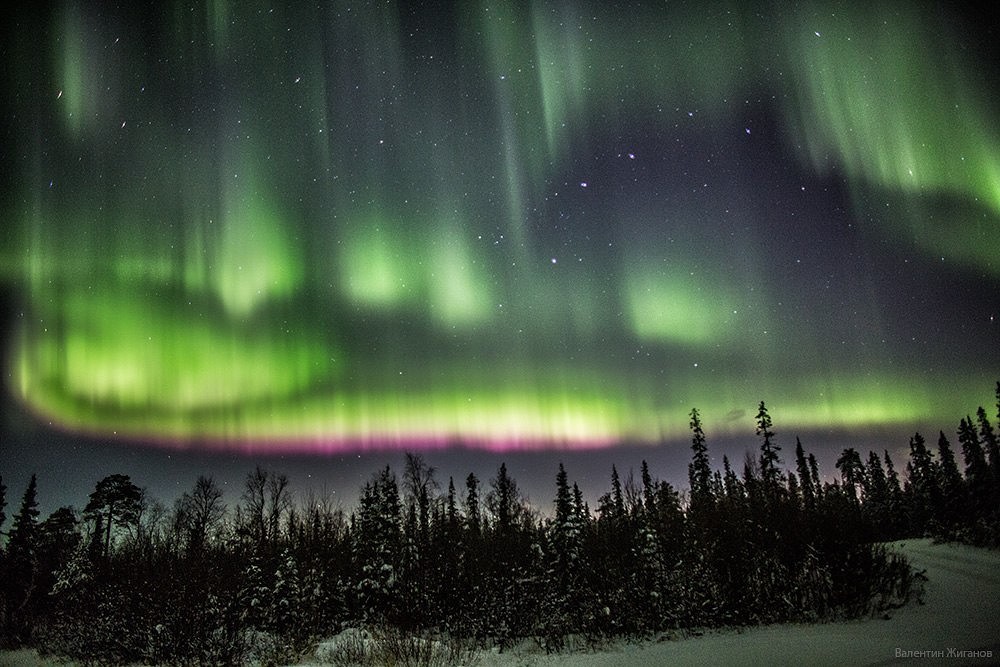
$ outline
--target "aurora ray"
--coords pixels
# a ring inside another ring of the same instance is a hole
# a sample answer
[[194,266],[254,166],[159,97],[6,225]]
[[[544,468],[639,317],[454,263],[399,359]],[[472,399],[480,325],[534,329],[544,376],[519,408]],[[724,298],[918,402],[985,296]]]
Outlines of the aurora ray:
[[8,388],[26,410],[64,429],[196,449],[293,452],[464,445],[492,450],[605,447],[682,439],[688,410],[697,404],[709,429],[736,433],[750,423],[740,412],[764,397],[790,428],[842,432],[951,418],[978,403],[1000,368],[997,297],[1000,287],[1000,140],[993,77],[975,73],[976,46],[953,48],[967,19],[947,13],[940,24],[920,5],[879,8],[808,6],[790,10],[739,3],[615,12],[602,3],[453,3],[417,11],[395,1],[372,6],[272,7],[216,1],[192,8],[175,3],[100,14],[83,3],[19,14],[12,25],[5,107],[12,132],[0,274],[19,304],[8,339]]

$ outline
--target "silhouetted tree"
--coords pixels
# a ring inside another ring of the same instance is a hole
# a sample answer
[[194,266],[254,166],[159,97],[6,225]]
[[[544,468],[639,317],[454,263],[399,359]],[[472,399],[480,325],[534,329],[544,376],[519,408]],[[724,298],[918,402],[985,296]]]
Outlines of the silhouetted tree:
[[907,465],[907,486],[911,516],[911,529],[921,535],[928,527],[928,523],[933,515],[935,508],[940,507],[940,498],[939,475],[932,454],[927,448],[923,437],[919,432],[910,438],[910,459]]
[[520,493],[516,483],[509,475],[505,463],[501,463],[497,476],[491,482],[491,490],[487,497],[487,506],[491,513],[493,521],[493,529],[501,539],[511,536],[520,517],[521,503]]
[[52,572],[68,560],[73,551],[78,547],[82,540],[78,528],[78,522],[75,511],[70,506],[63,506],[51,513],[39,526],[39,544],[41,550],[49,561],[43,569]]
[[268,471],[257,466],[246,478],[241,499],[243,503],[238,509],[237,521],[239,532],[250,541],[259,551],[277,556],[278,542],[281,536],[280,528],[283,519],[291,508],[292,502],[287,475]]
[[397,479],[387,465],[364,487],[359,503],[357,523],[354,530],[354,555],[358,570],[359,580],[357,586],[362,615],[365,620],[379,622],[398,620],[398,615],[402,610],[398,608],[399,598],[397,594],[400,585],[402,546],[401,510]]
[[457,540],[460,533],[460,521],[457,504],[457,497],[453,477],[449,477],[448,490],[446,500],[446,516],[447,536],[449,540]]
[[693,454],[688,470],[689,485],[692,511],[698,511],[709,506],[712,501],[711,479],[712,473],[707,449],[706,440],[698,410],[694,407],[690,413],[690,421],[689,426],[692,433],[692,443],[691,447]]
[[137,524],[141,505],[142,492],[127,475],[113,474],[99,481],[90,496],[89,501],[84,511],[84,516],[91,520],[100,521],[104,531],[103,540],[102,555],[106,557],[110,555],[112,533],[115,528],[123,528]]
[[984,408],[980,406],[977,411],[977,423],[979,427],[979,434],[988,458],[988,463],[992,480],[994,485],[1000,485],[1000,442],[994,429],[987,416]]
[[[6,518],[5,510],[6,506],[6,487],[3,483],[2,475],[0,475],[0,535],[3,535],[2,527],[5,522]],[[0,545],[0,553],[2,553],[2,545]]]
[[863,493],[865,502],[862,508],[862,513],[868,528],[875,539],[892,539],[894,531],[890,528],[891,519],[889,512],[888,484],[881,460],[876,452],[870,450],[863,476]]
[[779,468],[781,462],[779,457],[780,447],[774,441],[774,434],[772,430],[772,421],[763,400],[761,400],[756,418],[756,433],[761,439],[759,466],[761,479],[766,493],[772,495],[777,494],[778,490],[782,485],[782,474]]
[[960,421],[958,432],[958,438],[962,448],[963,457],[965,461],[965,475],[972,515],[976,518],[988,513],[992,494],[992,482],[989,468],[981,442],[971,418],[967,416]]
[[730,501],[742,496],[743,492],[742,486],[728,459],[728,455],[723,455],[723,482],[726,496]]
[[183,540],[189,554],[200,554],[206,543],[219,527],[227,509],[223,500],[223,493],[212,477],[199,476],[192,491],[184,493],[177,501],[175,507],[175,525]]
[[846,448],[837,459],[835,466],[841,473],[845,491],[849,499],[855,502],[859,502],[858,489],[861,487],[864,480],[864,468],[859,453],[853,448]]
[[818,463],[813,453],[808,454],[808,462],[812,484],[812,491],[818,502],[823,497],[823,489],[818,470]]
[[420,454],[406,452],[405,457],[404,480],[403,484],[407,498],[407,503],[415,506],[416,512],[419,545],[422,550],[426,549],[429,543],[430,509],[432,497],[438,486],[434,477],[435,469],[427,464]]
[[655,511],[655,486],[649,468],[647,461],[645,459],[641,461],[640,472],[642,487],[643,504],[646,512],[649,513]]
[[953,524],[961,518],[964,502],[964,483],[949,442],[942,430],[939,434],[938,447],[938,467],[941,505],[938,509],[938,521],[944,524]]
[[815,505],[815,493],[813,480],[800,438],[796,437],[796,468],[799,479],[799,489],[806,509],[812,509]]
[[464,503],[466,524],[469,534],[475,537],[480,535],[482,528],[479,481],[475,474],[471,473],[466,477],[466,498]]
[[27,639],[31,629],[33,608],[36,597],[46,592],[37,590],[39,570],[38,555],[39,542],[37,488],[37,476],[33,474],[24,493],[19,510],[14,516],[7,546],[5,575],[3,584],[5,633],[16,645]]
[[960,421],[958,432],[958,437],[961,444],[966,465],[965,476],[970,486],[974,490],[987,483],[988,475],[988,468],[983,448],[971,418],[967,416]]
[[551,546],[551,553],[546,571],[546,591],[541,628],[549,642],[558,642],[575,628],[580,628],[580,613],[584,595],[582,577],[584,568],[581,512],[577,505],[582,499],[574,498],[575,492],[569,488],[568,476],[561,462],[556,478],[555,519],[548,526],[548,535]]
[[896,502],[901,501],[902,489],[898,474],[895,469],[889,452],[886,448],[884,451],[884,459],[886,474],[887,489],[890,499]]

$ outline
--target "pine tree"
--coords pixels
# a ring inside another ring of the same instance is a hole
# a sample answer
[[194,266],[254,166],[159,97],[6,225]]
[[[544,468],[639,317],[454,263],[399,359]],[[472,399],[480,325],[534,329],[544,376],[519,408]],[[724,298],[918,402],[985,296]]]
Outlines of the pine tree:
[[1,620],[6,627],[0,627],[15,643],[26,640],[32,628],[32,613],[36,597],[45,592],[36,590],[39,571],[38,556],[39,540],[37,490],[36,477],[33,473],[23,496],[19,511],[14,516],[9,538],[6,559],[6,571],[2,585],[4,608]]
[[995,486],[1000,486],[1000,441],[994,429],[987,416],[984,408],[980,406],[977,411],[977,421],[979,428],[979,434],[989,459],[988,463],[990,471],[990,475]]
[[2,475],[0,475],[0,534],[3,534],[2,529],[6,519],[5,509],[6,507],[6,487],[3,483]]
[[39,514],[37,499],[37,484],[36,475],[33,473],[23,496],[19,512],[14,516],[8,544],[8,555],[12,563],[20,562],[29,564],[33,561],[38,543],[38,523],[37,519]]
[[625,506],[622,486],[619,475],[615,466],[613,464],[611,477],[612,487],[612,507],[614,515],[616,521],[620,521],[624,520],[625,514]]
[[886,474],[887,488],[889,496],[892,500],[898,501],[902,494],[902,489],[898,474],[895,469],[889,452],[887,448],[884,452],[884,459]]
[[45,520],[40,523],[38,532],[41,555],[45,562],[42,569],[48,573],[52,573],[61,567],[81,542],[81,536],[78,531],[78,521],[74,511],[71,507],[63,506],[51,513]]
[[864,493],[866,500],[883,505],[886,503],[888,495],[888,485],[885,473],[880,459],[876,452],[870,450],[866,470],[864,475],[864,479],[866,483]]
[[862,508],[862,514],[873,539],[882,540],[894,539],[898,532],[898,520],[896,516],[897,509],[891,488],[892,484],[884,468],[881,457],[874,451],[870,450],[864,477],[866,486],[864,490],[865,502]]
[[448,489],[446,503],[446,524],[449,541],[457,538],[460,530],[460,525],[457,505],[456,492],[453,477],[449,477]]
[[648,464],[646,460],[642,460],[641,465],[641,479],[643,490],[643,504],[647,514],[655,512],[655,491],[651,473],[650,475]]
[[589,509],[583,498],[583,495],[577,483],[574,482],[573,487],[573,499],[574,513],[581,525],[585,525],[589,518]]
[[966,464],[965,476],[973,493],[982,487],[988,484],[988,467],[983,449],[974,425],[970,417],[961,419],[958,431],[958,437]]
[[482,528],[479,487],[479,479],[471,472],[466,479],[466,485],[467,493],[465,503],[465,514],[467,530],[471,536],[478,538],[481,533]]
[[733,470],[727,455],[723,455],[723,481],[725,492],[727,499],[732,500],[742,497],[743,489],[736,474]]
[[779,457],[780,447],[773,440],[775,434],[772,430],[772,422],[764,402],[761,400],[756,418],[756,434],[762,438],[759,464],[761,479],[767,494],[774,496],[782,485],[782,474],[779,468],[781,462]]
[[823,489],[818,470],[818,464],[814,454],[810,453],[808,456],[808,462],[810,474],[812,482],[812,490],[817,502],[823,497]]
[[849,499],[854,502],[859,502],[858,489],[862,484],[864,476],[864,468],[859,453],[853,448],[846,448],[841,454],[835,464],[836,468],[841,471],[844,487]]
[[509,475],[505,463],[501,463],[497,476],[491,482],[491,490],[487,498],[487,504],[493,516],[494,522],[494,530],[502,540],[511,536],[520,517],[520,493],[516,483]]
[[800,439],[796,436],[796,468],[799,479],[799,488],[802,495],[804,505],[807,510],[813,509],[815,505],[815,495],[812,477],[810,471],[809,464],[806,458]]
[[397,479],[387,466],[365,485],[359,502],[357,527],[355,533],[354,555],[359,571],[357,587],[362,614],[366,621],[377,622],[394,619],[398,611],[398,596],[401,558],[403,549],[400,500]]
[[270,595],[270,625],[279,636],[288,637],[294,640],[298,640],[302,631],[302,591],[298,565],[294,556],[290,550],[286,549],[282,555],[275,573],[273,588]]
[[702,508],[709,506],[712,502],[711,478],[712,474],[706,442],[698,409],[691,409],[689,426],[692,433],[692,443],[691,447],[693,454],[688,470],[689,484],[692,510],[696,512]]
[[910,500],[912,529],[919,532],[925,531],[935,508],[940,505],[940,489],[938,481],[939,477],[936,464],[931,453],[927,448],[923,437],[918,431],[910,440],[910,459],[907,465],[908,480],[907,484]]
[[84,517],[95,521],[100,520],[104,529],[102,555],[110,556],[111,540],[113,529],[137,524],[140,515],[142,494],[141,490],[131,482],[129,475],[113,474],[99,481],[94,490],[84,511]]
[[556,481],[557,493],[555,501],[556,517],[556,525],[560,526],[568,523],[570,517],[573,509],[572,504],[572,499],[568,483],[568,476],[563,465],[560,461]]
[[941,491],[941,504],[938,510],[939,520],[946,525],[951,524],[958,520],[962,513],[963,495],[963,479],[959,470],[950,443],[942,430],[939,434],[938,449],[938,461],[939,483]]
[[960,421],[958,436],[966,466],[965,475],[973,518],[990,512],[992,488],[990,471],[979,436],[971,418],[967,416]]
[[550,618],[546,623],[552,631],[561,636],[572,630],[573,621],[570,617],[579,613],[578,594],[579,580],[582,569],[582,558],[581,527],[578,510],[575,503],[583,498],[574,499],[574,493],[569,489],[568,476],[561,462],[556,478],[555,519],[550,528],[550,539],[552,546],[552,559],[547,578],[550,586],[549,599],[552,606],[549,610]]

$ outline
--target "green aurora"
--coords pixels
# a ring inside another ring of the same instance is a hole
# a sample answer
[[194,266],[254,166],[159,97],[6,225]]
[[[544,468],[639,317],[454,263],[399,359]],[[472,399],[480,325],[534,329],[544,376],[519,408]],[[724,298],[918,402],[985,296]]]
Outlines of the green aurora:
[[[68,430],[188,447],[295,452],[462,445],[492,449],[577,448],[682,439],[694,405],[714,433],[752,431],[748,410],[765,398],[786,429],[852,431],[936,420],[947,424],[980,402],[1000,371],[995,315],[1000,283],[1000,136],[995,83],[961,43],[960,20],[936,5],[819,3],[791,11],[736,3],[672,9],[651,4],[626,14],[597,3],[457,3],[415,13],[394,2],[285,7],[217,0],[197,5],[166,3],[109,14],[73,2],[25,21],[7,52],[8,117],[15,137],[0,259],[0,278],[14,288],[20,309],[9,337],[9,389],[31,412]],[[954,303],[967,322],[937,321],[939,303]],[[915,305],[912,289],[925,280],[931,297]]]

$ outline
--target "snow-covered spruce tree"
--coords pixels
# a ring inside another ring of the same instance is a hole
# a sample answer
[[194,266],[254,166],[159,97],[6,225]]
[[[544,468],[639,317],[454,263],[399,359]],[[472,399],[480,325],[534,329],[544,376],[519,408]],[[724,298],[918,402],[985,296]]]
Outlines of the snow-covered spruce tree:
[[556,479],[555,517],[545,524],[544,539],[548,546],[544,580],[545,584],[543,607],[539,616],[540,624],[536,631],[549,649],[561,647],[566,634],[585,630],[585,617],[590,611],[585,589],[586,583],[583,576],[587,568],[583,546],[581,518],[568,482],[568,476],[561,462]]
[[713,502],[711,483],[712,475],[705,434],[702,425],[699,411],[694,407],[690,414],[690,427],[692,434],[692,459],[689,465],[688,473],[690,496],[690,514],[695,515],[706,510]]
[[358,508],[357,522],[354,531],[353,559],[356,569],[356,593],[361,620],[371,623],[396,622],[401,611],[398,597],[402,536],[399,493],[396,477],[387,465],[363,488]]
[[488,631],[484,614],[488,592],[485,583],[487,560],[487,547],[483,523],[480,481],[475,474],[471,473],[465,479],[465,495],[462,504],[462,515],[459,522],[460,527],[456,568],[458,573],[454,589],[455,604],[449,615],[448,627],[458,635],[485,641]]
[[302,604],[302,590],[298,566],[294,556],[287,548],[281,555],[274,576],[274,583],[270,595],[268,615],[270,629],[279,637],[291,645],[297,645],[303,638],[303,620],[301,616]]
[[454,617],[458,610],[462,592],[461,588],[462,530],[457,496],[453,479],[449,478],[448,490],[445,497],[436,499],[432,507],[430,527],[430,544],[425,555],[427,583],[427,625],[432,628],[452,630]]
[[765,497],[771,499],[780,493],[780,489],[783,485],[782,478],[782,473],[779,467],[781,463],[779,456],[780,447],[774,440],[775,434],[772,430],[772,421],[764,402],[761,400],[756,418],[756,433],[761,439],[759,469]]
[[[681,619],[684,595],[680,588],[685,585],[682,568],[683,558],[689,547],[687,523],[681,504],[680,495],[672,485],[663,480],[654,480],[654,503],[641,513],[638,525],[653,533],[657,548],[656,561],[642,561],[650,582],[649,588],[658,592],[656,614],[652,621],[653,629],[659,629],[676,627]],[[644,535],[640,545],[643,550],[648,549],[648,535]]]
[[533,571],[532,544],[538,539],[533,517],[527,507],[516,482],[508,473],[506,465],[502,462],[496,477],[492,479],[486,503],[490,516],[490,529],[484,536],[484,590],[483,621],[487,630],[493,634],[502,647],[509,645],[518,638],[527,636],[535,622],[534,616],[539,608],[535,583],[536,575]]
[[96,614],[94,602],[94,573],[88,544],[80,540],[66,561],[54,574],[54,582],[48,594],[50,611],[38,635],[38,648],[47,653],[71,657],[86,657],[79,652],[84,648],[85,640],[83,636],[85,619],[93,618]]
[[635,601],[632,591],[633,573],[635,566],[633,555],[634,532],[630,530],[620,492],[617,470],[612,466],[612,490],[598,498],[597,518],[594,524],[591,552],[591,572],[593,576],[591,587],[595,594],[599,609],[600,631],[609,636],[636,632]]
[[433,588],[431,554],[431,511],[438,485],[434,477],[435,469],[427,464],[421,455],[407,452],[405,456],[405,466],[403,478],[405,517],[403,528],[404,545],[401,582],[403,598],[401,602],[401,608],[408,610],[408,619],[403,619],[411,627],[424,627],[431,622],[431,596]]

